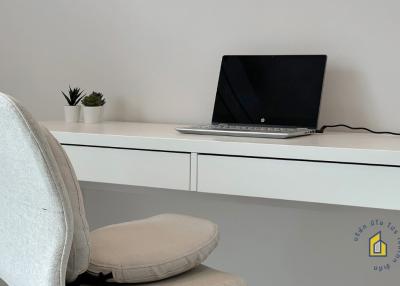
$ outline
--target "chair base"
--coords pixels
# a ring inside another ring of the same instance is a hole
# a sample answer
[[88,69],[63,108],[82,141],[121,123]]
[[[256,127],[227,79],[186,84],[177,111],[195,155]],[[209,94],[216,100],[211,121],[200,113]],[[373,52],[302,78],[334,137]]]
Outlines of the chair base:
[[97,278],[97,280],[89,281],[84,282],[84,281],[78,282],[81,284],[69,284],[71,285],[90,286],[105,285],[146,286],[247,286],[247,284],[238,276],[216,270],[203,265],[200,265],[194,269],[177,276],[172,277],[164,280],[150,283],[138,284],[121,284],[109,282],[104,282],[104,278],[108,279],[109,277]]

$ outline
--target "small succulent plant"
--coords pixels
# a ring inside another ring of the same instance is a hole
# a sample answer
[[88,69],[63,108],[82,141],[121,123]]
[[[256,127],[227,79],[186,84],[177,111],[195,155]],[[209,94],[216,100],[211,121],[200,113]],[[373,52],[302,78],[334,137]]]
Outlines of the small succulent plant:
[[86,95],[82,93],[85,92],[79,88],[73,88],[73,89],[69,86],[68,96],[62,91],[61,91],[63,95],[67,101],[69,106],[76,106],[81,100],[81,99]]
[[96,92],[93,91],[90,95],[85,96],[82,100],[82,104],[85,106],[92,107],[103,106],[106,102],[104,98],[102,93]]

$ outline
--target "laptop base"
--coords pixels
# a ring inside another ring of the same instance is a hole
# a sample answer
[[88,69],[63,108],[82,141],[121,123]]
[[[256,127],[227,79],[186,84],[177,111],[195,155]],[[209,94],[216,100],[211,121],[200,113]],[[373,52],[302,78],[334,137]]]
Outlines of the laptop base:
[[311,129],[303,128],[271,127],[265,126],[233,125],[232,125],[224,124],[213,124],[209,125],[198,126],[184,127],[180,127],[175,129],[181,133],[188,134],[211,135],[245,137],[268,138],[272,138],[281,139],[290,138],[309,135],[315,133],[315,130]]

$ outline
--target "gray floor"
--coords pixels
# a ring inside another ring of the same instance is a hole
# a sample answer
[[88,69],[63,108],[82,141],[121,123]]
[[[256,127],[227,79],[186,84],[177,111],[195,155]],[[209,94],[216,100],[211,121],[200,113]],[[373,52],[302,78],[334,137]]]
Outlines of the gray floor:
[[[284,286],[326,286],[349,285],[356,286],[397,285],[400,278],[400,265],[393,264],[391,270],[378,273],[372,270],[375,264],[386,263],[387,259],[372,259],[368,257],[367,237],[359,243],[353,242],[354,234],[358,226],[369,222],[373,219],[379,219],[396,224],[400,227],[400,212],[338,206],[314,204],[263,199],[205,194],[167,190],[152,190],[122,186],[83,183],[88,219],[92,228],[167,212],[180,213],[208,218],[220,224],[221,236],[220,245],[207,261],[207,265],[238,274],[245,278],[251,286],[265,285]],[[390,251],[395,249],[395,237],[383,237],[390,243]],[[393,250],[389,255],[394,255]]]
[[[109,224],[142,218],[161,213],[180,213],[207,218],[214,221],[220,225],[221,243],[205,263],[209,266],[241,275],[252,286],[272,285],[277,286],[326,286],[349,285],[356,286],[399,285],[400,273],[400,263],[392,264],[390,271],[376,272],[372,266],[392,261],[391,258],[368,258],[368,236],[358,242],[354,242],[354,233],[357,227],[377,218],[400,226],[400,212],[315,204],[263,199],[205,194],[167,190],[155,190],[103,184],[82,183],[88,220],[92,229]],[[385,233],[384,241],[390,243],[389,257],[393,256],[397,238]]]

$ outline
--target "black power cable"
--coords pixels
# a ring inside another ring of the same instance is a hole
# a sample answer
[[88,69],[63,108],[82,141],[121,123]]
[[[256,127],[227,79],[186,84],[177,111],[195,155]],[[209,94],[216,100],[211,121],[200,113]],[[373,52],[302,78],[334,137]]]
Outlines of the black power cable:
[[344,127],[353,130],[361,130],[369,132],[375,134],[383,134],[400,136],[400,133],[387,131],[375,131],[365,127],[354,127],[344,124],[336,124],[334,125],[324,125],[319,129],[315,132],[319,133],[323,133],[327,128],[331,128]]

